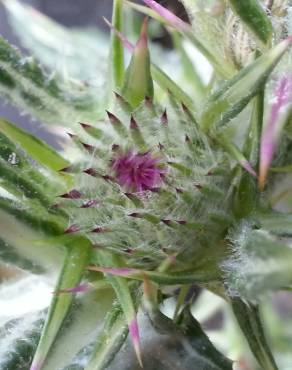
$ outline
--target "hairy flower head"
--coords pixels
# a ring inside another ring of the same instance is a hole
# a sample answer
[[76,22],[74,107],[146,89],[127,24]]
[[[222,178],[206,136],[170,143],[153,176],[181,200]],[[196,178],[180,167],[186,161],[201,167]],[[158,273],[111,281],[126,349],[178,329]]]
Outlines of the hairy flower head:
[[163,164],[163,158],[154,155],[150,152],[142,153],[137,153],[132,150],[129,150],[125,153],[118,153],[115,159],[112,161],[111,168],[115,175],[116,179],[120,186],[124,187],[129,190],[137,192],[148,190],[161,186],[163,178],[166,172],[166,168]]

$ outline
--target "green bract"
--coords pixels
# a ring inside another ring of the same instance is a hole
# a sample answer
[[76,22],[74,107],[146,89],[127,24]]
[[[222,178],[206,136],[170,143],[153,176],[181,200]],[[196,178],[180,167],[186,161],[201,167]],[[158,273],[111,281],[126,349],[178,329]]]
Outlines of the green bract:
[[[226,315],[230,306],[256,360],[241,358],[265,370],[274,370],[280,368],[266,338],[260,313],[261,302],[272,292],[292,288],[291,255],[292,213],[289,181],[285,175],[291,171],[292,75],[290,26],[292,6],[290,1],[257,1],[183,0],[191,23],[187,23],[153,0],[144,0],[145,6],[119,0],[113,2],[112,22],[107,21],[111,38],[96,31],[68,30],[16,0],[4,0],[7,14],[20,39],[36,58],[26,57],[4,40],[0,38],[0,92],[3,97],[45,124],[66,127],[66,148],[59,152],[5,119],[0,119],[0,254],[1,262],[36,275],[52,289],[50,308],[2,322],[0,338],[8,344],[0,348],[0,368],[5,370],[136,369],[144,365],[146,369],[166,369],[231,370],[234,362],[244,356],[242,349],[237,357],[230,351],[223,354],[213,345],[194,316],[193,293],[196,285],[221,297]],[[173,40],[174,50],[170,51],[151,43],[148,36],[157,20],[168,29]],[[165,317],[162,307],[167,297],[176,304],[173,317]],[[4,282],[0,287],[0,297],[11,297],[16,288]],[[140,34],[135,27],[137,11],[153,18],[141,21]],[[70,55],[61,55],[61,45],[68,45]],[[54,59],[65,58],[63,69]],[[202,63],[210,72],[202,72]]]

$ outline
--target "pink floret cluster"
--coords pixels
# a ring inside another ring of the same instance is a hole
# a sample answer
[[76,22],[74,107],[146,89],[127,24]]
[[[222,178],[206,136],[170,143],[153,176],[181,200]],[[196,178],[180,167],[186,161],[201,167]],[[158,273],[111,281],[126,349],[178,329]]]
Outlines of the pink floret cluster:
[[147,190],[151,190],[160,186],[161,186],[166,170],[161,157],[155,156],[150,152],[142,153],[136,153],[130,149],[129,151],[123,154],[119,153],[116,158],[112,161],[111,168],[119,185],[133,192],[142,192]]

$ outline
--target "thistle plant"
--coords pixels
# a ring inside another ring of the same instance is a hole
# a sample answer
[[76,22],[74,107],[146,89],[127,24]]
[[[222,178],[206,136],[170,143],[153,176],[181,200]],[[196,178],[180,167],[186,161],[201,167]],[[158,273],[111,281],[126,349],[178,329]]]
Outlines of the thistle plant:
[[[144,5],[125,0],[114,0],[112,20],[107,20],[111,39],[99,33],[69,31],[16,0],[5,0],[4,4],[13,26],[23,43],[36,57],[26,57],[4,40],[0,38],[0,90],[3,97],[45,124],[61,126],[68,135],[66,148],[58,152],[40,140],[4,119],[0,119],[0,230],[1,260],[55,284],[49,309],[37,312],[36,317],[20,318],[8,323],[0,330],[2,343],[0,363],[3,369],[55,370],[60,369],[137,369],[143,366],[148,369],[232,369],[239,359],[226,356],[215,348],[191,312],[195,285],[219,295],[230,306],[256,360],[259,367],[265,370],[278,369],[264,332],[260,311],[262,301],[274,291],[291,290],[292,279],[291,264],[292,211],[290,202],[292,82],[291,45],[292,3],[288,0],[261,1],[182,0],[190,20],[188,24],[165,7],[152,0],[144,0]],[[173,40],[174,51],[168,51],[151,44],[148,34],[157,22],[168,30]],[[172,345],[170,365],[151,348],[153,359],[146,355],[152,343],[146,339],[150,332],[151,337]],[[167,296],[176,301],[174,316],[166,317],[160,308]],[[201,56],[212,71],[207,83],[195,59]],[[175,54],[176,72],[166,74],[167,62]],[[65,43],[68,47],[68,56],[63,49],[64,66],[54,62]],[[145,14],[138,35],[134,27],[138,14]],[[125,20],[133,19],[133,27],[125,26]],[[129,362],[132,347],[136,357]],[[130,346],[125,343],[128,332]]]

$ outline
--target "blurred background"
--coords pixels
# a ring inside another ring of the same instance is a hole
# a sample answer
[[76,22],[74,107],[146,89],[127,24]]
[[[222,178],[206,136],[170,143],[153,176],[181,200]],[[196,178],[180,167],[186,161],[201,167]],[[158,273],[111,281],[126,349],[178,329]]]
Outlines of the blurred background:
[[[22,2],[32,6],[65,26],[72,27],[84,27],[97,26],[107,31],[104,21],[102,19],[102,15],[110,19],[111,13],[112,1],[106,0],[22,0]],[[29,116],[21,115],[19,111],[10,105],[6,103],[0,98],[0,115],[16,123],[45,140],[51,145],[55,145],[54,135],[50,134],[40,123],[32,123]],[[10,42],[26,52],[21,45],[17,37],[10,26],[4,6],[0,2],[0,34]]]
[[[106,33],[108,33],[108,29],[101,17],[111,18],[112,0],[23,0],[20,2],[30,5],[66,27],[83,28],[98,27]],[[46,141],[51,145],[56,146],[55,138],[46,128],[39,123],[32,123],[29,116],[20,114],[20,112],[9,104],[5,103],[0,96],[0,116],[4,117],[8,119],[35,134]],[[10,25],[4,6],[0,3],[0,34],[11,43],[30,55],[21,44]],[[160,2],[166,5],[182,18],[187,19],[186,14],[182,5],[178,0],[162,0]],[[154,40],[167,47],[171,47],[171,42],[166,32],[162,32]],[[137,4],[142,1],[136,0]]]

